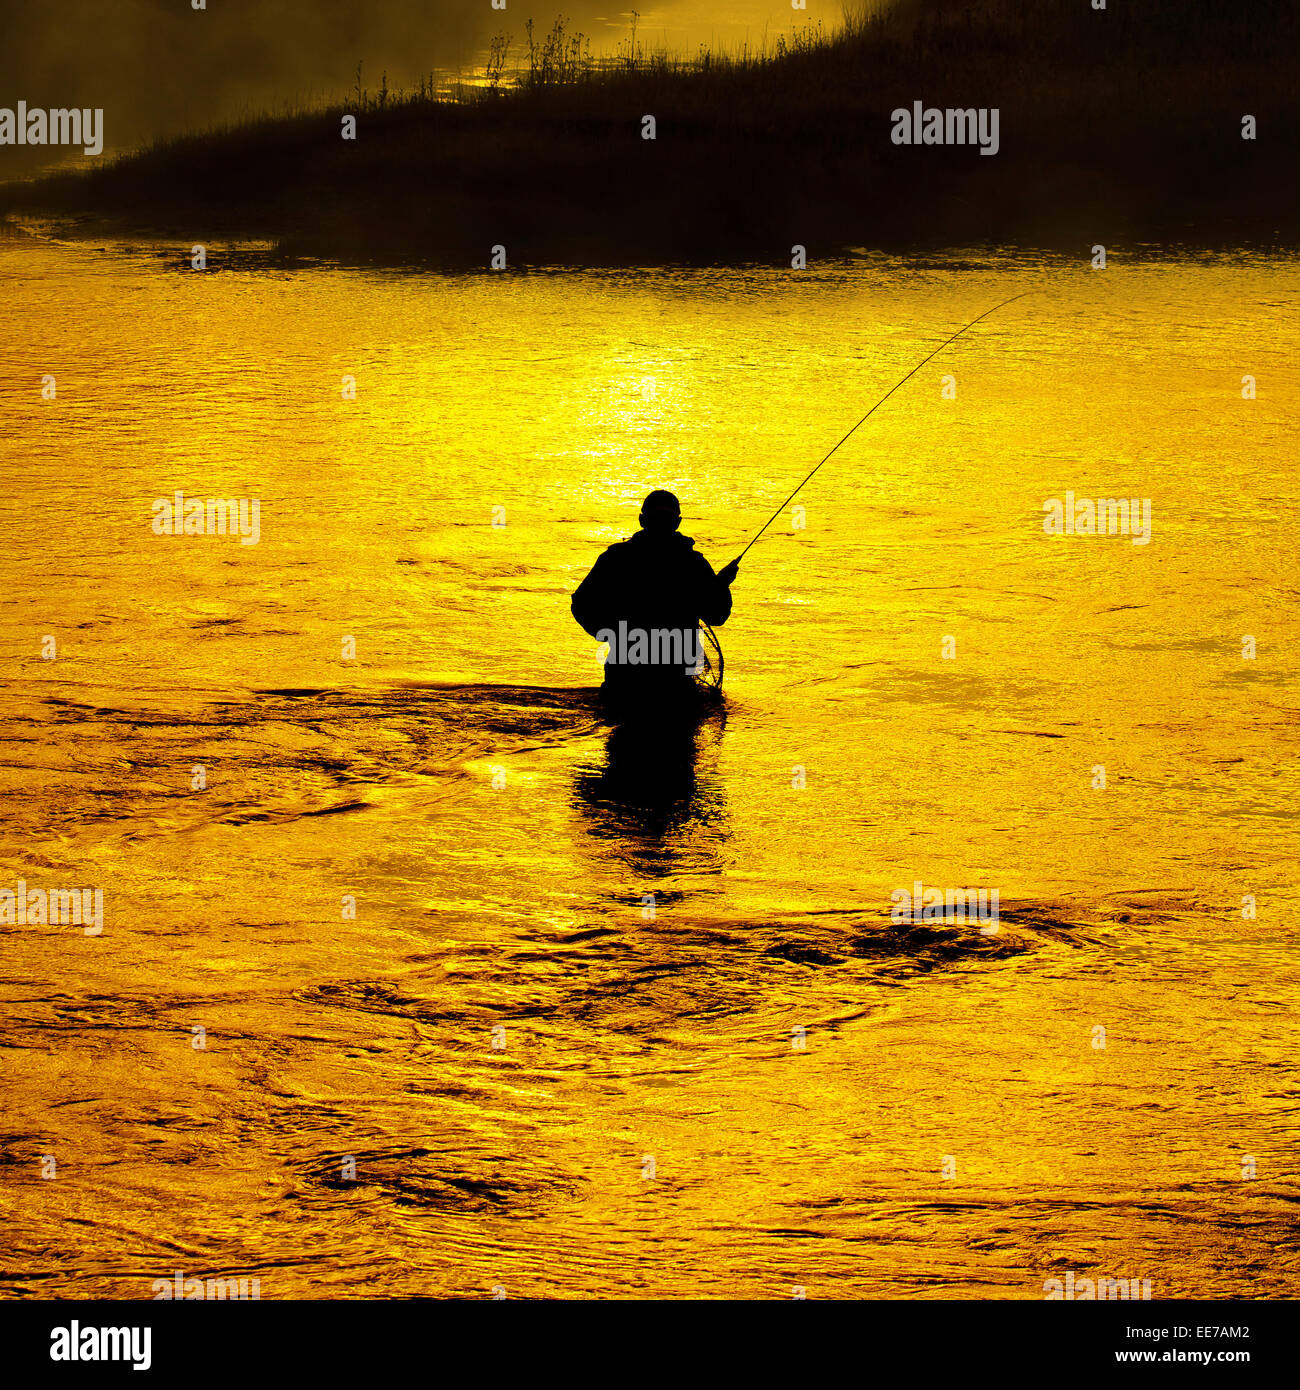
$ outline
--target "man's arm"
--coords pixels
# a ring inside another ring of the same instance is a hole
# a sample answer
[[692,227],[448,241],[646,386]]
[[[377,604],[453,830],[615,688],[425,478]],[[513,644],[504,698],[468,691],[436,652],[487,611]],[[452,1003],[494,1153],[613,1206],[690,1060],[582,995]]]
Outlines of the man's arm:
[[711,626],[720,626],[726,622],[732,612],[732,598],[728,584],[723,578],[730,570],[734,579],[734,568],[728,565],[721,574],[715,574],[707,560],[700,554],[699,559],[702,573],[698,591],[699,618]]
[[596,638],[598,633],[611,627],[607,619],[608,613],[610,576],[609,571],[608,552],[603,552],[588,574],[575,591],[571,600],[571,611],[575,619],[588,635]]

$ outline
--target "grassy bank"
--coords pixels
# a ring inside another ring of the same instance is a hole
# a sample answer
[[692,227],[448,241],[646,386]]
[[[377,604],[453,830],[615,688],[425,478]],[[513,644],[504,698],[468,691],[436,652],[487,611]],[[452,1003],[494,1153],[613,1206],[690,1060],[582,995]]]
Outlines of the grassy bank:
[[[622,62],[595,64],[569,38],[542,64],[540,37],[521,73],[502,71],[495,85],[402,97],[357,94],[335,108],[177,139],[88,171],[0,189],[0,211],[52,214],[88,228],[201,240],[272,237],[289,253],[367,260],[484,265],[493,244],[505,244],[510,262],[639,263],[673,260],[786,260],[795,242],[815,256],[849,245],[896,247],[992,241],[1073,248],[1139,238],[1212,245],[1254,240],[1293,245],[1297,239],[1297,7],[1289,0],[1258,0],[1247,9],[1212,0],[1113,0],[1104,12],[1081,0],[903,0],[886,14],[854,19],[832,38],[783,44],[758,57],[679,60],[630,52]],[[929,106],[1000,108],[1000,150],[990,158],[971,147],[893,145],[890,112],[917,100]],[[339,137],[344,113],[358,116],[357,140]],[[1258,120],[1258,138],[1242,140],[1242,116]],[[655,116],[657,139],[642,139],[643,116]]]

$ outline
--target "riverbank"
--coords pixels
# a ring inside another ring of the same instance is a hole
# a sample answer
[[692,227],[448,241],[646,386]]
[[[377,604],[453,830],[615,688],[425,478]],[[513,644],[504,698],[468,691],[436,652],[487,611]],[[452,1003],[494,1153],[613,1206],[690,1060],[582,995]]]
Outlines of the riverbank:
[[[1121,241],[1293,246],[1300,185],[1292,131],[1300,108],[1292,61],[1300,19],[1280,2],[1224,13],[1211,0],[1149,5],[1141,12],[1099,11],[1065,0],[1037,6],[1032,21],[1005,0],[956,6],[937,0],[909,0],[883,16],[853,19],[836,35],[744,59],[650,57],[615,68],[578,60],[445,96],[357,96],[330,109],[185,136],[91,169],[0,188],[0,213],[50,216],[71,234],[155,236],[193,242],[269,238],[288,255],[400,263],[487,264],[493,246],[504,246],[506,263],[629,264],[790,259],[795,244],[817,257],[854,246],[894,249],[991,242],[1080,251]],[[997,153],[970,144],[898,144],[894,111],[923,109],[998,112]],[[342,138],[348,116],[355,117],[356,139]]]

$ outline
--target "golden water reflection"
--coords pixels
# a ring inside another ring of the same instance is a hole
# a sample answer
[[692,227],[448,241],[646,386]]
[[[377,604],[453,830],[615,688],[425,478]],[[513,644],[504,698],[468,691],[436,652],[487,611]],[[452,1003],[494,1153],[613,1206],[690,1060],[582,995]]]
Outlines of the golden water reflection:
[[[8,1061],[3,1076],[10,1293],[145,1296],[155,1276],[260,1272],[263,1297],[413,1294],[712,1297],[1034,1297],[1060,1272],[1152,1278],[1158,1296],[1293,1295],[1287,1243],[1295,1178],[1287,1120],[1294,1087],[1295,528],[1296,263],[1259,257],[1124,262],[1102,274],[1032,257],[844,261],[796,275],[768,269],[446,277],[258,266],[186,275],[171,252],[29,243],[0,246],[0,390],[4,412],[5,883],[103,886],[104,936],[4,924]],[[893,399],[834,461],[745,561],[727,627],[727,713],[666,750],[610,733],[593,700],[595,652],[568,615],[568,594],[653,486],[678,491],[700,549],[719,566],[873,399],[954,327],[1022,287],[1040,292],[976,330]],[[150,533],[152,499],[187,495],[261,499],[260,543]],[[1152,498],[1153,538],[1044,536],[1042,502],[1065,495]],[[915,884],[998,887],[1002,930],[890,919],[891,892]]]

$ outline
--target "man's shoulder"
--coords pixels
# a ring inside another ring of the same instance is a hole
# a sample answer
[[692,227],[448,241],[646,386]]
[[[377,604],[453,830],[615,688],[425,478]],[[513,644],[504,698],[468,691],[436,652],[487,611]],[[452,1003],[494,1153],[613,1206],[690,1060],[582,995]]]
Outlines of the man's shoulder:
[[646,533],[641,532],[629,538],[612,543],[598,557],[597,563],[663,566],[668,565],[700,566],[710,570],[707,560],[695,548],[691,537],[675,536],[670,544],[646,539]]

